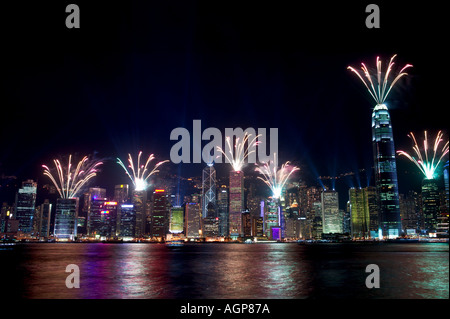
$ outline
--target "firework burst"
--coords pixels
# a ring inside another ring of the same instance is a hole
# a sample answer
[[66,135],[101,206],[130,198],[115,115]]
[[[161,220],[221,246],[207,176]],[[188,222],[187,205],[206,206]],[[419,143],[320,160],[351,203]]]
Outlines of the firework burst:
[[349,69],[356,74],[366,87],[372,97],[378,105],[383,104],[390,92],[393,87],[399,79],[408,74],[404,70],[413,66],[407,63],[399,72],[391,82],[389,78],[394,63],[393,61],[396,56],[395,54],[390,60],[387,70],[383,78],[381,69],[382,65],[381,60],[377,56],[376,61],[377,70],[376,75],[371,75],[364,63],[361,63],[361,68],[363,72],[362,76],[357,70],[350,66],[346,69]]
[[425,175],[426,179],[431,179],[435,178],[435,174],[438,167],[444,157],[448,154],[449,150],[449,144],[448,140],[441,149],[439,146],[444,140],[443,137],[443,133],[439,131],[432,146],[428,142],[427,130],[424,133],[423,149],[421,150],[413,133],[411,132],[408,136],[413,140],[414,144],[413,149],[415,156],[411,155],[406,152],[401,150],[396,152],[406,157],[414,163],[421,171]]
[[159,162],[150,170],[148,166],[151,161],[155,158],[153,154],[149,156],[145,164],[146,165],[141,165],[141,161],[142,151],[140,151],[138,155],[137,161],[137,165],[136,170],[130,153],[128,159],[129,164],[128,167],[131,168],[131,173],[121,160],[117,157],[117,163],[123,168],[130,179],[133,183],[136,191],[145,190],[148,186],[147,181],[149,177],[155,173],[159,172],[158,167],[169,160],[166,160]]
[[280,169],[278,169],[277,157],[274,153],[274,160],[272,160],[262,166],[258,166],[255,170],[261,173],[264,177],[257,177],[260,179],[272,190],[272,194],[274,198],[279,198],[284,187],[292,173],[300,169],[294,166],[291,166],[289,161],[282,165]]
[[250,138],[251,134],[245,132],[244,137],[241,139],[238,137],[234,146],[234,153],[231,144],[232,142],[230,136],[226,136],[226,142],[228,146],[225,151],[220,147],[218,145],[217,150],[222,153],[231,165],[234,171],[241,171],[245,163],[245,159],[252,153],[255,152],[255,148],[250,151],[248,150],[258,145],[257,138],[261,135],[256,135],[251,141]]
[[49,177],[55,186],[61,198],[75,198],[85,184],[92,178],[97,175],[98,167],[104,163],[102,162],[89,160],[87,156],[83,157],[76,167],[73,167],[71,161],[73,155],[69,155],[68,163],[66,167],[63,167],[58,159],[54,160],[57,174],[55,178],[48,166],[42,165],[44,169],[44,175]]

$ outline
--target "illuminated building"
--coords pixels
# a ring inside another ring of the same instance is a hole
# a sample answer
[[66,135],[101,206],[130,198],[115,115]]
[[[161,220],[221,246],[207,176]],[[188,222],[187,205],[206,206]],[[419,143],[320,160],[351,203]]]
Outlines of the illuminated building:
[[229,233],[229,228],[228,230],[229,225],[228,202],[228,189],[226,185],[222,185],[218,190],[217,199],[217,206],[219,222],[219,236],[223,237],[227,237]]
[[247,210],[241,214],[242,222],[242,234],[244,237],[248,237],[252,236],[252,217],[249,211]]
[[136,211],[135,213],[134,205],[130,204],[121,204],[120,207],[120,216],[118,225],[119,225],[118,229],[120,237],[135,237]]
[[207,217],[203,218],[202,221],[202,236],[206,238],[215,238],[219,236],[219,219],[216,215],[214,207],[215,206],[211,203],[210,202],[207,208]]
[[168,232],[169,224],[169,211],[167,197],[164,189],[156,189],[153,194],[153,206],[151,218],[151,226],[150,237],[155,238],[160,238],[160,239],[164,238]]
[[339,211],[339,207],[338,192],[331,190],[323,190],[321,196],[322,225],[323,229],[323,234],[342,233],[342,217]]
[[229,177],[229,181],[230,185],[229,190],[229,232],[230,236],[235,238],[242,235],[242,220],[241,216],[244,205],[244,173],[241,171],[231,171]]
[[14,212],[14,207],[11,206],[6,203],[3,203],[2,206],[0,214],[0,233],[7,233],[8,231],[8,221],[13,218]]
[[253,218],[252,219],[252,226],[251,228],[252,232],[252,236],[257,237],[262,237],[264,234],[264,218],[262,217],[255,217]]
[[114,238],[117,234],[117,209],[118,203],[113,201],[109,201],[105,198],[96,198],[91,201],[89,214],[87,224],[88,222],[88,234],[90,237],[101,238],[103,237],[108,238]]
[[180,206],[175,206],[170,209],[170,224],[169,229],[170,233],[178,234],[183,232],[184,226],[184,208]]
[[35,205],[37,189],[37,183],[32,180],[29,180],[22,182],[22,186],[16,194],[15,203],[15,219],[19,221],[18,226],[18,231],[23,234],[31,235],[33,228],[33,218],[35,214]]
[[438,218],[437,231],[437,237],[447,237],[448,239],[449,233],[449,185],[448,164],[449,162],[447,161],[444,167],[443,173],[444,179],[444,193],[441,201],[440,216]]
[[424,179],[422,185],[422,207],[424,222],[424,228],[427,233],[435,233],[437,229],[439,213],[440,200],[439,195],[439,189],[438,185],[437,180],[433,179]]
[[37,212],[36,225],[36,235],[37,237],[41,237],[48,238],[50,235],[50,226],[51,216],[52,204],[48,202],[50,200],[46,199],[43,204],[42,204],[36,209],[38,213]]
[[[202,176],[202,216],[203,218],[207,217],[208,213],[208,208],[207,208],[210,203],[216,207],[216,171],[212,163],[208,163],[207,167],[203,169]],[[216,217],[218,216],[213,216]]]
[[393,134],[390,116],[388,109],[385,104],[379,104],[375,106],[372,115],[372,138],[375,169],[375,179],[378,197],[379,211],[379,230],[381,235],[385,238],[395,238],[401,235],[401,224],[399,203],[398,184]]
[[[278,205],[278,201],[275,199],[270,199],[266,201],[265,201],[263,205],[264,209],[264,233],[267,237],[268,238],[272,238],[272,228],[274,227],[278,227],[279,225],[280,206]],[[280,235],[281,237],[281,232]]]
[[135,237],[143,237],[145,232],[146,220],[146,210],[147,194],[147,190],[133,190],[131,201],[134,207],[136,216],[135,217],[136,221],[135,230]]
[[185,208],[185,225],[186,229],[185,233],[187,238],[199,238],[201,234],[201,207],[199,203],[186,203]]
[[399,194],[400,208],[401,218],[402,224],[402,228],[406,235],[416,235],[419,229],[418,212],[418,204],[417,206],[418,195],[413,191],[409,191],[407,195]]
[[116,201],[119,205],[127,202],[128,201],[129,193],[129,185],[127,184],[118,184],[120,185],[115,185],[114,192],[114,201]]
[[369,235],[369,222],[370,220],[367,193],[365,189],[357,188],[350,188],[349,191],[350,213],[351,219],[351,236],[354,238],[364,239],[368,239]]
[[372,186],[369,186],[365,188],[366,196],[367,203],[369,211],[369,233],[371,238],[378,238],[379,236],[379,223],[380,207],[378,203],[378,198],[377,191],[376,187]]
[[54,229],[54,233],[55,237],[59,240],[74,240],[77,236],[77,223],[79,203],[79,198],[58,198],[56,203],[55,224]]

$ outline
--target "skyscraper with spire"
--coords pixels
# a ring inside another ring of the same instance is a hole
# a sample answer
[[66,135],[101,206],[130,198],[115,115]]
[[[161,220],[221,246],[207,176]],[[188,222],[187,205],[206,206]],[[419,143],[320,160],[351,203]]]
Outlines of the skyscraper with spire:
[[[202,218],[206,218],[208,214],[208,206],[209,204],[213,205],[215,211],[216,207],[216,171],[212,163],[208,163],[207,166],[203,169],[202,176]],[[218,216],[213,216],[216,217]]]
[[376,73],[371,74],[365,64],[361,62],[361,68],[363,72],[361,74],[351,66],[347,67],[359,77],[376,103],[372,115],[372,140],[375,170],[375,177],[379,208],[379,236],[385,238],[395,238],[401,235],[401,224],[397,174],[394,143],[391,118],[387,107],[385,101],[397,81],[402,77],[407,75],[406,69],[413,66],[409,64],[405,65],[391,81],[390,77],[394,63],[393,61],[396,55],[391,57],[386,72],[382,73],[382,63],[379,57],[376,58]]
[[401,235],[401,222],[396,161],[392,126],[391,119],[387,106],[384,104],[377,104],[374,109],[372,115],[372,139],[375,170],[375,178],[380,210],[379,221],[379,235],[385,238],[394,238]]

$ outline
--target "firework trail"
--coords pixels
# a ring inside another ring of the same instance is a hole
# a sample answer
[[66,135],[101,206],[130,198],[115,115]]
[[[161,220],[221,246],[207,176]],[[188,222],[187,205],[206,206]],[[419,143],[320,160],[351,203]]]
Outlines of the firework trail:
[[153,154],[149,156],[145,164],[146,165],[141,165],[140,161],[142,154],[141,150],[138,155],[137,164],[137,169],[135,169],[133,161],[130,153],[128,159],[129,164],[128,167],[131,168],[131,175],[127,168],[121,160],[117,157],[117,163],[123,168],[130,179],[133,183],[136,191],[145,190],[148,186],[147,179],[155,173],[159,172],[158,167],[169,160],[166,160],[159,162],[154,166],[152,170],[149,170],[148,166],[151,161],[155,158]]
[[[232,166],[234,171],[241,171],[245,163],[244,162],[248,155],[256,151],[254,149],[250,151],[248,150],[254,146],[258,145],[257,138],[262,135],[257,135],[251,140],[249,140],[251,135],[245,132],[244,137],[241,141],[240,138],[236,138],[236,143],[234,149],[234,153],[231,144],[232,142],[229,135],[226,138],[226,142],[228,146],[228,153],[218,146],[217,150],[223,154],[228,161]],[[247,144],[247,147],[244,146]]]
[[[393,68],[394,63],[393,61],[396,56],[395,54],[391,59],[388,66],[387,70],[383,78],[381,70],[382,63],[378,56],[376,60],[377,69],[376,76],[370,74],[367,68],[363,62],[361,68],[363,72],[363,76],[356,70],[350,66],[346,69],[349,69],[357,75],[366,87],[372,97],[378,105],[383,104],[390,92],[393,87],[399,79],[407,74],[404,70],[412,66],[413,65],[407,64],[402,68],[394,79],[390,83],[389,76]],[[371,78],[375,78],[374,80]]]
[[415,154],[417,158],[401,150],[396,152],[406,157],[414,163],[421,171],[427,179],[432,179],[435,177],[435,173],[438,167],[442,160],[449,151],[449,144],[448,140],[440,150],[439,146],[443,140],[443,134],[440,130],[437,135],[432,148],[429,147],[427,132],[426,130],[424,133],[423,149],[421,150],[413,133],[411,132],[408,136],[413,140],[414,144],[413,149]]
[[255,170],[261,173],[264,177],[257,177],[269,186],[272,192],[274,198],[280,198],[282,190],[289,178],[291,174],[300,169],[297,167],[289,165],[289,161],[282,165],[280,169],[278,169],[277,157],[274,153],[274,160],[264,164],[262,167],[258,166]]
[[104,163],[100,161],[90,161],[86,155],[82,159],[74,169],[71,162],[72,158],[70,154],[66,170],[62,165],[59,160],[55,159],[54,162],[57,173],[57,177],[53,176],[48,166],[42,165],[44,169],[44,175],[48,176],[54,184],[61,198],[74,198],[85,184],[99,172],[98,166]]

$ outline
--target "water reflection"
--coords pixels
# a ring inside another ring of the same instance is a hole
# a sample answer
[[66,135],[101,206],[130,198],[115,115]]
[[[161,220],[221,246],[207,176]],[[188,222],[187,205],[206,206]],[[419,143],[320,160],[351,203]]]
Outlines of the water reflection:
[[[1,297],[46,298],[254,298],[449,298],[449,281],[448,244],[368,245],[352,245],[332,244],[316,245],[278,244],[189,244],[177,249],[171,249],[161,244],[131,244],[33,244],[21,245],[11,250],[0,250],[0,271],[4,275]],[[381,272],[381,289],[368,289],[365,285],[365,267],[371,263],[378,264]],[[81,279],[81,289],[68,289],[65,285],[65,280],[68,275],[65,271],[67,264],[76,264],[80,267]]]

